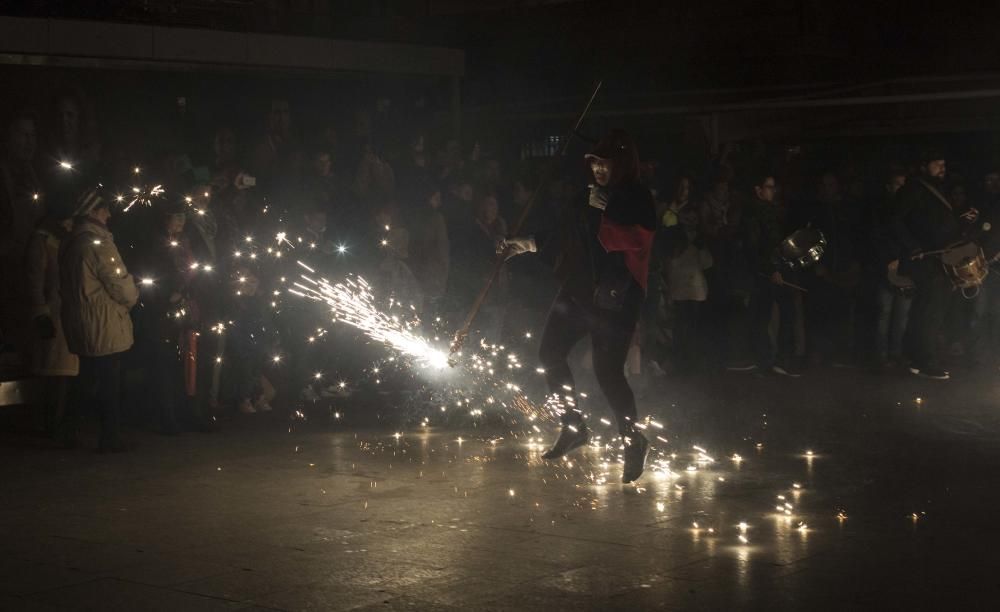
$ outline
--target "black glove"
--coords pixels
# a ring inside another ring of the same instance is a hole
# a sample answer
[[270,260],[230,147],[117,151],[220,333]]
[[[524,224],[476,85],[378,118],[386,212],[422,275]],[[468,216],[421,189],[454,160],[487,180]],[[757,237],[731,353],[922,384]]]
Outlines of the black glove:
[[36,332],[41,339],[46,340],[53,339],[56,334],[55,326],[50,316],[46,315],[39,315],[34,318],[34,324]]

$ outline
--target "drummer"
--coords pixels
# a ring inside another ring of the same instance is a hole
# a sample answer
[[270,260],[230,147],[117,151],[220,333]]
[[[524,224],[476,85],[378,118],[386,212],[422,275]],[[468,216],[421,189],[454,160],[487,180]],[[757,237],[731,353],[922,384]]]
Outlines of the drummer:
[[1000,168],[993,168],[986,172],[983,179],[982,188],[982,195],[978,205],[978,218],[972,228],[972,239],[983,249],[987,259],[992,260],[1000,254]]
[[[988,364],[1000,366],[1000,269],[994,268],[981,287],[973,301],[972,307],[968,312],[969,316],[968,325],[964,328],[967,366],[973,368]],[[986,259],[991,261],[1000,256],[1000,168],[993,167],[986,172],[983,178],[981,195],[976,204],[979,212],[978,219],[971,227],[970,239],[983,249]]]
[[[925,252],[946,249],[962,239],[962,226],[958,212],[944,194],[944,182],[946,174],[946,162],[944,153],[934,150],[924,150],[919,159],[919,173],[905,183],[897,195],[897,209],[893,221],[893,234],[911,258]],[[915,375],[934,380],[948,380],[951,374],[942,367],[937,340],[943,326],[952,292],[952,286],[937,257],[920,257],[913,259],[903,257],[900,263],[900,272],[911,277],[917,287],[910,320],[912,342],[910,371]]]
[[[750,303],[750,338],[758,369],[792,377],[800,377],[800,371],[793,359],[794,345],[794,290],[787,283],[796,283],[791,269],[781,267],[776,258],[779,247],[786,234],[781,212],[776,202],[777,184],[774,176],[766,171],[760,171],[751,182],[751,198],[745,209],[741,226],[740,237],[747,259],[752,262],[755,270],[755,281]],[[772,354],[768,330],[773,308],[776,304],[779,312],[779,321],[777,343],[777,355]]]

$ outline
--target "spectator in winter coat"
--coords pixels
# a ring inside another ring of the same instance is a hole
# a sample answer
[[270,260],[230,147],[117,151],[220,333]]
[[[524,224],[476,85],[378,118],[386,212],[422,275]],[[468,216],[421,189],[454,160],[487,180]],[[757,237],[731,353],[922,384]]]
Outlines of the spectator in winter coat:
[[46,379],[43,388],[46,432],[57,437],[67,446],[74,446],[76,441],[71,435],[75,428],[74,424],[64,421],[69,384],[72,377],[76,377],[79,371],[79,359],[68,348],[61,320],[59,261],[60,243],[68,237],[72,224],[69,212],[60,215],[50,201],[49,211],[30,238],[25,258],[29,297],[35,335],[32,353],[32,374]]
[[381,257],[377,270],[377,286],[380,297],[388,299],[394,304],[405,309],[419,309],[424,302],[420,284],[409,266],[410,248],[410,232],[396,223],[400,216],[395,205],[391,202],[381,206],[375,216],[376,226],[385,230],[379,242]]
[[145,279],[142,293],[141,316],[136,319],[140,330],[140,341],[148,355],[149,373],[153,379],[147,404],[154,408],[156,425],[159,432],[169,436],[179,433],[182,422],[188,420],[188,397],[194,394],[188,392],[190,374],[186,374],[186,365],[195,355],[193,336],[200,322],[200,308],[194,288],[199,273],[214,274],[214,267],[209,263],[202,264],[195,259],[190,243],[184,232],[187,218],[186,208],[181,202],[163,209],[160,225],[150,237],[149,249],[142,262],[133,268]]
[[60,263],[61,318],[69,350],[80,356],[80,402],[91,405],[101,416],[101,433],[99,447],[100,452],[121,452],[124,448],[119,433],[119,413],[122,354],[133,345],[133,330],[129,310],[137,303],[138,291],[132,276],[128,272],[107,226],[111,213],[109,202],[94,188],[81,195],[72,234],[62,247]]
[[[775,258],[776,252],[784,237],[781,218],[775,201],[776,183],[772,174],[759,173],[753,183],[753,198],[748,204],[744,217],[742,242],[746,250],[746,257],[753,258],[755,265],[755,284],[750,303],[750,327],[751,343],[756,356],[756,366],[786,376],[797,377],[801,375],[793,361],[794,343],[794,291],[786,284],[792,272],[779,266]],[[774,305],[778,306],[779,320],[776,357],[772,352],[768,331]]]
[[698,233],[698,224],[680,224],[681,240],[677,241],[669,263],[669,293],[674,311],[673,339],[674,343],[675,363],[678,370],[689,370],[697,365],[700,351],[699,342],[701,334],[704,302],[708,299],[709,290],[706,272],[713,264],[712,255],[703,243]]
[[444,216],[441,211],[442,197],[440,190],[427,179],[415,185],[416,197],[414,203],[407,208],[408,216],[407,224],[410,229],[410,260],[411,268],[421,286],[425,301],[424,313],[428,315],[436,315],[447,286],[450,263],[448,230]]

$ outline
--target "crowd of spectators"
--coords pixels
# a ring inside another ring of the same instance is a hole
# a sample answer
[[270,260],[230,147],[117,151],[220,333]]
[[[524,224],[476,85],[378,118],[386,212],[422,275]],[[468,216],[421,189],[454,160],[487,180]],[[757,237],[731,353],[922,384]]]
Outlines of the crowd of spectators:
[[[725,153],[699,182],[685,173],[672,177],[658,195],[661,222],[653,290],[648,297],[644,347],[654,362],[681,372],[700,369],[767,372],[796,378],[821,366],[855,368],[882,373],[909,371],[927,378],[949,379],[948,363],[966,370],[998,367],[995,276],[987,276],[978,287],[961,290],[951,284],[935,251],[970,243],[982,249],[987,263],[1000,251],[991,230],[1000,200],[1000,171],[984,163],[975,175],[947,171],[947,155],[938,149],[920,145],[906,159],[861,170],[850,159],[827,162],[811,173],[801,171],[793,158],[777,164],[753,157],[730,164]],[[825,240],[821,259],[797,266],[780,256],[782,243],[802,227],[819,230]],[[925,226],[941,228],[930,241],[915,240]],[[928,269],[936,289],[929,299],[921,274]],[[664,330],[672,330],[670,340],[664,342]]]
[[[453,330],[494,268],[497,245],[525,215],[521,235],[552,227],[565,207],[578,204],[587,185],[582,161],[548,174],[525,160],[504,158],[485,143],[464,143],[414,127],[374,137],[373,120],[383,109],[361,109],[344,125],[299,125],[287,99],[271,99],[257,132],[219,124],[206,139],[174,126],[177,143],[151,160],[105,149],[90,100],[79,91],[58,94],[46,113],[26,109],[8,120],[0,174],[0,327],[5,371],[10,376],[44,377],[45,428],[63,444],[74,446],[80,416],[89,411],[101,415],[101,450],[122,450],[119,420],[127,417],[167,434],[216,428],[222,417],[278,410],[292,413],[300,400],[347,392],[329,380],[313,379],[318,363],[329,369],[350,368],[351,332],[336,330],[319,346],[308,303],[287,301],[274,308],[279,269],[269,258],[244,256],[280,231],[310,248],[310,263],[330,276],[364,272],[381,296],[408,305],[425,320]],[[648,293],[628,364],[629,373],[654,379],[743,370],[796,377],[827,365],[891,370],[907,367],[922,343],[909,321],[914,290],[889,278],[906,270],[898,191],[943,154],[860,171],[850,160],[833,160],[818,172],[801,170],[793,156],[776,159],[731,148],[691,170],[644,163],[644,179],[656,197],[658,225]],[[541,328],[556,286],[539,260],[523,256],[506,262],[477,320],[476,336],[499,342]],[[929,306],[944,322],[932,340],[967,367],[997,366],[998,295],[990,276],[975,296],[949,291],[946,303]],[[950,175],[940,183],[954,209],[950,213],[980,243],[1000,202],[1000,170],[985,168],[977,175]],[[804,269],[783,268],[774,251],[790,232],[806,226],[822,230],[828,244],[822,260]]]

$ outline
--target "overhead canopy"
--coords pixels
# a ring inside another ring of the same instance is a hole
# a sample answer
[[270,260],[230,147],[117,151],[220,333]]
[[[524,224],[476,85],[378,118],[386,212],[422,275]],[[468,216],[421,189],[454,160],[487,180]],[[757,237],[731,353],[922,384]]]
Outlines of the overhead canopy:
[[332,39],[157,26],[111,22],[7,17],[0,17],[0,62],[5,64],[182,69],[212,68],[226,70],[333,72],[371,72],[410,75],[460,77],[464,75],[465,62],[464,51],[441,47],[388,43],[336,40]]

